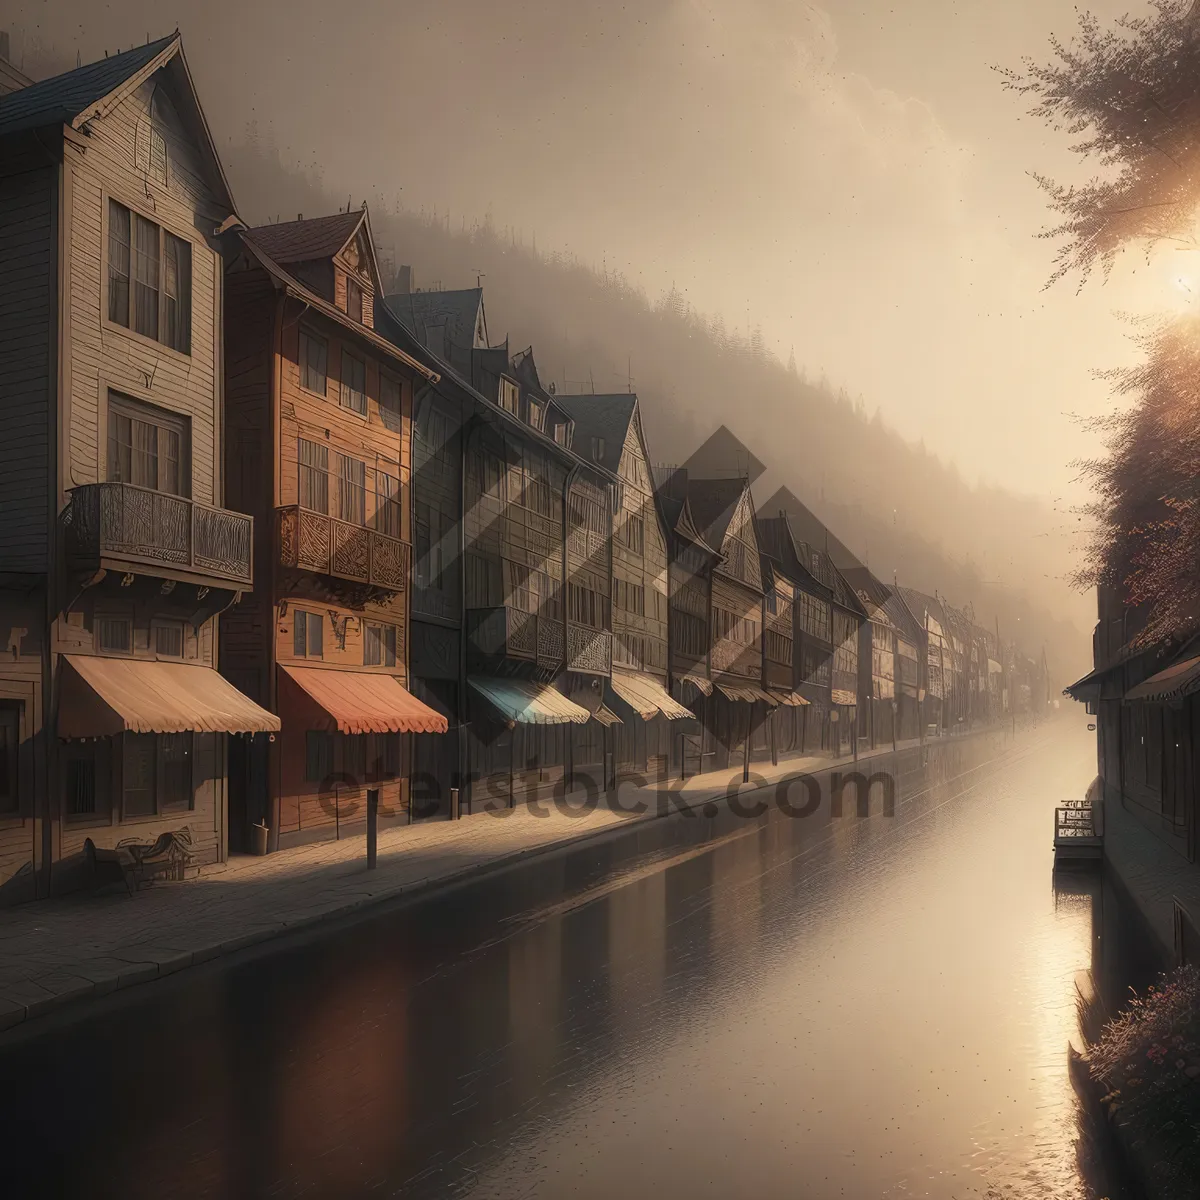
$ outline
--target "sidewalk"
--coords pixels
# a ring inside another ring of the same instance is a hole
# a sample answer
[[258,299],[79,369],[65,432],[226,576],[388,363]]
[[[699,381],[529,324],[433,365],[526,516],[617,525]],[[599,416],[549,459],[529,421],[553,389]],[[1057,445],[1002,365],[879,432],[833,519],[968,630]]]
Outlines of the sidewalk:
[[[0,911],[0,1030],[117,989],[146,982],[270,938],[353,912],[366,906],[507,865],[527,855],[546,852],[674,811],[724,800],[728,794],[771,785],[786,776],[853,766],[855,759],[808,756],[751,764],[751,783],[743,787],[741,766],[670,783],[670,803],[654,787],[621,786],[613,811],[602,802],[586,812],[583,792],[566,798],[579,809],[565,813],[548,803],[538,812],[526,806],[380,831],[377,870],[367,872],[363,836],[299,847],[263,857],[236,857],[184,883],[156,883],[135,893],[75,894]],[[859,756],[858,763],[889,757],[891,746]],[[920,741],[900,742],[898,750],[917,748]]]

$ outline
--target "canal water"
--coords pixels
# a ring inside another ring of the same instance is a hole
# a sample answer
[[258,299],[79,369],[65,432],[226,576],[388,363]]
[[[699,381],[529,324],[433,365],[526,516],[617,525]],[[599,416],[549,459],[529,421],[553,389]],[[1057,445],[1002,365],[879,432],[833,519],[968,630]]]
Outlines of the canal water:
[[51,1020],[0,1041],[0,1137],[6,1196],[170,1197],[473,1197],[692,1198],[1111,1197],[1126,1195],[1106,1170],[1068,1077],[1067,1043],[1079,1044],[1075,978],[1092,967],[1106,923],[1104,890],[1092,879],[1054,888],[1051,857],[1053,807],[1084,792],[1095,771],[1094,742],[1082,720],[1066,715],[1014,735],[988,735],[898,756],[895,810],[814,816],[671,818],[313,936],[203,967],[98,1003],[81,1021]]

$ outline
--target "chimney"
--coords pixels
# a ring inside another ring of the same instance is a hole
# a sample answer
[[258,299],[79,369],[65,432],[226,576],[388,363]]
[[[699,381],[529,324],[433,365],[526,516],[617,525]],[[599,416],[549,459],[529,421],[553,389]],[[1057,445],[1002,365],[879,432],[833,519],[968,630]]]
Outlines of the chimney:
[[298,222],[303,220],[303,214],[298,212],[296,220],[298,221]]
[[10,62],[10,36],[8,30],[0,31],[0,61]]
[[414,285],[415,280],[413,267],[409,265],[401,265],[397,272],[395,286],[397,294],[410,294],[415,290]]

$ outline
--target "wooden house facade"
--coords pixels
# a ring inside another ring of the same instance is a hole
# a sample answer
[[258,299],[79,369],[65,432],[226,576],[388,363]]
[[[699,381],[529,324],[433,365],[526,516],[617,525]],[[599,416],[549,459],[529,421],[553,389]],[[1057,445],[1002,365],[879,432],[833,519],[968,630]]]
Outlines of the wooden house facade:
[[616,477],[611,545],[612,668],[606,705],[622,719],[613,729],[617,774],[655,780],[670,772],[673,721],[692,721],[692,713],[670,694],[668,621],[669,596],[667,531],[655,491],[637,396],[631,394],[559,396],[556,404],[572,419],[577,446]]
[[949,659],[945,629],[945,615],[937,599],[915,589],[901,586],[897,590],[921,632],[920,664],[921,674],[920,699],[922,736],[929,734],[939,734],[945,730],[948,711],[946,702]]
[[6,650],[0,670],[0,898],[21,899],[86,883],[97,853],[125,844],[124,857],[147,871],[161,863],[176,871],[222,859],[227,852],[227,768],[230,734],[270,733],[279,723],[216,674],[217,616],[251,587],[253,521],[226,508],[222,424],[222,280],[219,235],[235,208],[193,87],[178,34],[0,96],[0,388],[4,395],[4,437],[0,441],[0,635]]
[[721,553],[712,573],[710,612],[710,677],[714,690],[705,709],[705,721],[713,733],[715,767],[723,768],[740,759],[747,770],[755,743],[766,746],[765,725],[776,702],[763,688],[763,622],[765,594],[752,495],[747,479],[688,479],[689,508],[704,541]]
[[227,252],[227,467],[230,495],[257,519],[255,596],[223,617],[223,673],[281,718],[282,730],[266,757],[244,763],[245,789],[234,792],[237,825],[267,823],[272,848],[348,835],[363,828],[367,787],[379,789],[381,823],[409,821],[412,738],[446,732],[447,719],[408,690],[413,392],[437,380],[435,373],[375,331],[375,302],[382,289],[366,208],[315,219],[290,221],[237,232]]

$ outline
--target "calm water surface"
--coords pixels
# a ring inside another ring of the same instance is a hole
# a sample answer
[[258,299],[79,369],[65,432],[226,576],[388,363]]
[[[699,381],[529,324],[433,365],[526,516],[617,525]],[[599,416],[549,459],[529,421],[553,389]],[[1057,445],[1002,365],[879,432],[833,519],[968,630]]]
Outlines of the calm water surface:
[[1051,874],[1052,808],[1082,793],[1094,773],[1094,742],[1081,720],[1066,717],[1011,738],[974,738],[924,761],[919,751],[903,757],[895,817],[671,821],[261,954],[217,963],[103,1002],[83,1021],[0,1042],[0,1145],[16,1196],[229,1197],[757,1197],[1115,1197],[1081,1168],[1079,1110],[1067,1076],[1067,1042],[1078,1041],[1074,976],[1091,965],[1100,898],[1090,883],[1056,895]]

